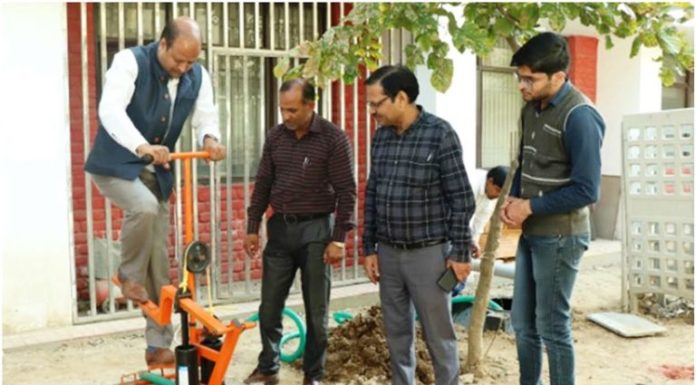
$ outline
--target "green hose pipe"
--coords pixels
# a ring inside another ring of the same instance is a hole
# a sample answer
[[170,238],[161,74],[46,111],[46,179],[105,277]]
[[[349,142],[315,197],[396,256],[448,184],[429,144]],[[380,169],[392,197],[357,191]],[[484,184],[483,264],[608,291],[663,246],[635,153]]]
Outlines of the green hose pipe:
[[[475,296],[471,295],[465,295],[461,296],[457,296],[452,298],[452,304],[462,303],[466,303],[473,304],[475,300]],[[499,311],[503,311],[504,309],[497,303],[491,300],[490,299],[488,303],[488,307],[490,310]]]
[[[305,350],[306,340],[306,328],[304,322],[296,312],[287,307],[283,309],[282,314],[292,320],[295,324],[298,330],[282,336],[279,346],[280,350],[280,360],[287,363],[292,363],[302,356]],[[300,338],[299,344],[295,351],[290,353],[286,353],[281,349],[286,343],[295,338]],[[247,321],[253,322],[257,322],[259,318],[258,312],[247,318]]]
[[139,375],[140,379],[143,380],[147,381],[153,384],[162,385],[175,385],[175,382],[156,374],[149,372],[140,372]]
[[293,339],[299,338],[300,337],[300,333],[299,331],[296,331],[286,334],[283,335],[280,342],[280,345],[283,345]]
[[352,314],[346,311],[337,311],[333,313],[333,318],[339,325],[344,323],[352,319],[353,318]]

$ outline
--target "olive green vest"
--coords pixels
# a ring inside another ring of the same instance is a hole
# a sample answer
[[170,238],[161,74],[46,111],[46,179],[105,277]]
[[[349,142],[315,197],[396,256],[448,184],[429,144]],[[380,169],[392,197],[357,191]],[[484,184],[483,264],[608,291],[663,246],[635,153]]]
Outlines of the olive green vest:
[[[568,118],[571,112],[579,106],[588,105],[594,108],[589,100],[571,85],[569,90],[556,105],[550,105],[539,113],[535,107],[535,102],[529,102],[523,107],[521,117],[522,140],[521,187],[520,193],[522,198],[542,197],[545,193],[562,188],[570,183],[571,164],[564,146],[564,135]],[[566,235],[586,233],[590,233],[589,210],[587,206],[570,212],[545,215],[532,214],[523,224],[523,233],[533,235]]]

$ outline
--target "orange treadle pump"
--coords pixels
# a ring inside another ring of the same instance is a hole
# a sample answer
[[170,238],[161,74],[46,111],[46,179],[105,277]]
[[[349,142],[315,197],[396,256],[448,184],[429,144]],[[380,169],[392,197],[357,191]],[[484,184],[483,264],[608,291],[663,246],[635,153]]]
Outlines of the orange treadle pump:
[[[180,348],[185,347],[188,351],[195,350],[195,356],[192,361],[196,366],[193,371],[197,378],[199,371],[197,366],[201,366],[202,379],[194,382],[200,385],[222,385],[224,377],[241,333],[256,326],[254,322],[232,320],[227,326],[195,301],[195,275],[193,271],[206,269],[204,267],[195,269],[187,268],[187,264],[199,263],[187,256],[193,245],[202,246],[206,253],[208,248],[201,243],[193,240],[193,214],[191,160],[195,158],[200,159],[209,159],[208,151],[171,153],[170,160],[180,160],[183,164],[183,175],[184,185],[183,190],[185,234],[184,239],[187,246],[182,261],[184,268],[182,273],[183,279],[178,289],[172,285],[166,285],[161,288],[159,305],[149,301],[139,305],[146,316],[162,326],[171,324],[171,317],[174,307],[182,316],[182,345],[177,347],[177,357],[176,370],[185,363],[180,362]],[[152,373],[161,378],[164,382],[175,383],[168,379],[175,379],[177,373],[166,373],[165,369],[172,368],[159,365],[148,366],[148,374]],[[120,385],[145,385],[153,383],[144,379],[142,372],[122,376]],[[223,338],[223,342],[215,347],[203,340]],[[116,276],[111,279],[116,285],[120,285]],[[188,378],[182,379],[182,383],[191,384]],[[187,368],[189,375],[193,372]],[[153,372],[159,370],[159,375]]]

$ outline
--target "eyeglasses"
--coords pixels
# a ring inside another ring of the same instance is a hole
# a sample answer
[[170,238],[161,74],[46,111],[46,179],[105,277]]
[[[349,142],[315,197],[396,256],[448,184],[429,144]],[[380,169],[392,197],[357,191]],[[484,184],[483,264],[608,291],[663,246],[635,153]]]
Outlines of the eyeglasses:
[[386,96],[377,102],[368,102],[367,105],[369,109],[375,110],[379,108],[388,98],[389,100],[389,96]]
[[518,74],[520,73],[515,72],[513,74],[517,83],[519,84],[521,82],[525,87],[530,88],[532,87],[535,82],[540,80],[542,79],[535,79],[534,77],[530,76],[525,76]]

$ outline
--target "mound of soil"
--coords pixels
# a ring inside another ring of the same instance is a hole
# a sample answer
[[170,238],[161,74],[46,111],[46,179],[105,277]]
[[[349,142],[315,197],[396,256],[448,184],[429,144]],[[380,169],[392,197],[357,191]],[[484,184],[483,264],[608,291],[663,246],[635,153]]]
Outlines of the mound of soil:
[[[382,312],[380,306],[373,306],[364,313],[359,314],[352,319],[331,330],[329,336],[326,369],[324,379],[329,382],[346,383],[366,383],[370,380],[383,379],[391,379],[391,373],[389,359],[390,355],[386,343],[384,332]],[[432,363],[425,344],[420,326],[416,325],[416,356],[417,360],[416,379],[419,385],[431,384],[435,383],[432,367]]]

